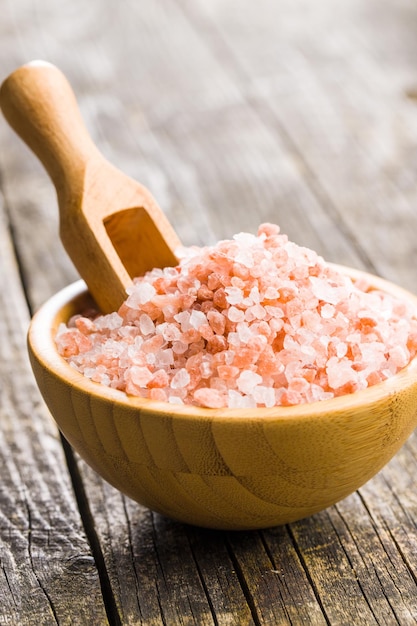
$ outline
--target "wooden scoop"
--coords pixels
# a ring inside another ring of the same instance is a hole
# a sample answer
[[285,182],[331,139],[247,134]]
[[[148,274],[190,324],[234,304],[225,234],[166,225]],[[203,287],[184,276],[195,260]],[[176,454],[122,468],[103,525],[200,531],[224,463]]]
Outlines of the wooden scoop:
[[180,242],[168,221],[147,189],[118,170],[105,159],[93,143],[84,124],[72,89],[64,75],[54,65],[41,61],[35,61],[17,69],[3,83],[0,90],[0,106],[9,124],[40,159],[52,179],[57,193],[60,217],[60,237],[67,252],[103,313],[116,311],[126,298],[126,289],[131,283],[133,277],[142,275],[151,268],[177,265],[177,259],[174,252]]

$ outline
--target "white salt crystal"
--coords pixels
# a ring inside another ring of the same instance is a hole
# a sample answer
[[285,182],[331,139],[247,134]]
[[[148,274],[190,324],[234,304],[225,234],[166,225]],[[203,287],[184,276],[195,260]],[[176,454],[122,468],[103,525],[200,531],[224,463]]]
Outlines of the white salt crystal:
[[171,380],[170,386],[174,389],[184,388],[189,384],[190,380],[190,374],[184,367],[176,372]]
[[143,335],[147,335],[152,334],[155,330],[155,325],[150,316],[145,313],[144,313],[140,316],[139,321],[139,327]]
[[259,304],[260,300],[260,296],[259,289],[257,285],[255,285],[250,291],[249,296],[253,303],[255,304]]
[[169,348],[165,349],[163,349],[158,351],[156,354],[156,363],[159,369],[160,368],[164,366],[169,366],[174,364],[174,359],[173,350]]
[[243,370],[237,379],[237,386],[239,390],[243,393],[247,394],[251,394],[255,386],[259,385],[262,381],[262,377],[258,374],[249,370]]
[[237,308],[237,307],[232,306],[227,310],[227,315],[230,321],[235,322],[240,322],[244,320],[245,318],[245,314],[242,310]]
[[213,366],[211,362],[212,361],[203,361],[200,365],[200,371],[202,378],[210,378],[213,374]]
[[267,407],[273,407],[275,404],[275,392],[273,388],[260,385],[258,385],[253,388],[252,395],[257,404],[264,405]]
[[55,339],[59,338],[60,335],[65,333],[68,332],[68,327],[66,324],[62,323],[60,323],[58,327]]
[[357,373],[352,368],[352,364],[349,360],[345,359],[340,360],[335,357],[331,357],[328,361],[326,368],[326,372],[328,377],[328,381],[330,388],[337,389],[349,383],[357,382]]
[[228,341],[229,345],[234,346],[240,346],[241,342],[241,340],[239,334],[236,332],[231,331],[228,335]]
[[182,311],[175,315],[174,314],[174,319],[180,324],[182,332],[186,332],[188,330],[192,327],[190,323],[190,315],[191,315],[189,311]]
[[270,300],[274,300],[279,298],[279,293],[277,289],[277,288],[270,286],[265,290],[264,297],[265,299]]
[[282,308],[277,306],[265,305],[265,309],[268,315],[275,318],[281,318],[285,316],[284,312]]
[[184,402],[181,397],[174,395],[170,395],[168,398],[168,402],[173,404],[182,405],[184,404]]
[[253,331],[247,323],[238,323],[236,327],[237,335],[238,335],[239,343],[241,343],[246,344],[253,336]]
[[347,354],[348,349],[347,344],[343,342],[339,342],[336,346],[336,354],[339,359],[343,357]]
[[172,349],[175,354],[178,355],[184,354],[187,350],[189,345],[185,342],[181,341],[174,341],[172,345]]
[[135,286],[135,287],[131,294],[125,303],[133,308],[137,308],[139,306],[149,302],[156,293],[155,288],[150,284],[146,282],[142,282]]
[[165,341],[177,341],[181,339],[181,333],[180,329],[176,325],[172,323],[165,322],[160,324],[156,328],[156,333],[162,335]]
[[343,294],[343,290],[341,288],[330,285],[326,279],[313,276],[309,278],[312,288],[312,292],[319,300],[335,305],[339,303],[341,299]]
[[237,287],[226,287],[225,289],[227,302],[231,305],[233,305],[241,303],[243,299],[243,290]]
[[207,318],[205,314],[205,313],[202,312],[197,310],[192,310],[189,321],[191,327],[192,327],[198,330],[202,325],[208,324]]
[[247,395],[243,395],[235,390],[230,389],[228,392],[228,407],[237,409],[240,408],[256,408],[256,403],[253,397]]
[[239,232],[233,236],[233,240],[234,240],[243,246],[243,248],[251,248],[251,247],[256,245],[257,243],[257,237],[251,233],[241,232]]
[[322,306],[320,313],[322,318],[325,319],[329,319],[333,317],[335,313],[335,309],[334,305],[327,303],[326,304]]
[[230,365],[232,364],[235,357],[235,352],[236,351],[228,349],[230,350],[225,351],[224,355],[225,357],[225,363],[226,365]]
[[409,352],[406,347],[397,345],[389,350],[389,361],[395,364],[396,368],[403,368],[408,362],[410,358]]
[[244,317],[250,321],[250,318],[255,319],[263,319],[265,318],[267,314],[264,307],[259,304],[254,304],[254,305],[248,308]]
[[237,254],[235,258],[235,261],[246,267],[250,269],[253,268],[254,264],[254,260],[252,255],[249,251],[242,249]]
[[132,366],[129,371],[130,378],[132,382],[136,385],[141,387],[145,387],[152,377],[152,373],[150,371],[147,367]]

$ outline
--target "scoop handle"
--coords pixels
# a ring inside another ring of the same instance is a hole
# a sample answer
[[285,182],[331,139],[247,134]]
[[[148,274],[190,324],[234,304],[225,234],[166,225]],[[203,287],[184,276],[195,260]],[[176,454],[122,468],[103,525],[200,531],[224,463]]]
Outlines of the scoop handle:
[[93,156],[97,157],[99,153],[91,139],[83,121],[73,90],[62,72],[55,66],[44,61],[33,61],[14,70],[3,83],[0,89],[0,106],[6,119],[19,136],[32,150],[40,160],[49,174],[60,198],[69,188],[73,194],[77,189],[82,190],[84,173],[87,161]]

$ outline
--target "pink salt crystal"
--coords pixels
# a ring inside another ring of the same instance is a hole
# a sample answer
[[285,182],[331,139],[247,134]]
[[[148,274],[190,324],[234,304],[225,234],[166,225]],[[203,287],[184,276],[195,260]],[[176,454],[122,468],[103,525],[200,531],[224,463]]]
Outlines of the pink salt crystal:
[[214,389],[206,388],[200,388],[195,391],[193,395],[194,401],[198,404],[203,407],[212,408],[221,408],[226,406],[226,401],[222,394],[218,391]]
[[198,290],[197,294],[197,298],[201,301],[202,300],[208,300],[208,301],[212,300],[213,296],[213,291],[206,286],[207,285],[202,285]]
[[141,349],[142,353],[155,352],[161,348],[164,342],[162,335],[155,335],[144,341],[141,345]]
[[152,374],[147,367],[132,366],[128,371],[131,382],[136,385],[140,387],[145,387],[149,382],[152,378]]
[[289,241],[276,225],[262,224],[256,235],[238,233],[232,241],[221,241],[215,246],[204,248],[193,247],[179,251],[180,264],[174,268],[154,269],[143,277],[134,279],[127,298],[118,311],[104,316],[74,316],[66,326],[61,325],[56,336],[57,349],[73,367],[93,380],[144,398],[181,404],[185,403],[214,408],[249,408],[259,406],[287,405],[319,401],[357,390],[384,380],[404,367],[417,353],[417,314],[411,305],[375,290],[362,280],[355,283],[332,267],[314,252]]
[[167,393],[161,388],[151,388],[149,391],[149,399],[157,401],[166,402],[168,401]]
[[77,355],[81,352],[86,352],[91,349],[92,344],[91,340],[80,332],[66,332],[59,335],[56,340],[59,353],[66,358],[68,358]]
[[96,331],[97,327],[95,323],[91,320],[83,316],[76,316],[78,317],[74,320],[76,328],[78,328],[79,331],[85,335]]
[[217,368],[218,373],[221,378],[226,379],[236,379],[240,372],[239,368],[235,366],[225,364],[223,365],[219,365]]
[[219,335],[215,335],[207,341],[207,351],[210,353],[216,353],[225,350],[227,347],[227,341],[225,337]]
[[168,386],[169,382],[169,377],[167,372],[163,369],[159,369],[154,372],[151,378],[147,383],[147,387],[151,389],[154,388],[164,388]]

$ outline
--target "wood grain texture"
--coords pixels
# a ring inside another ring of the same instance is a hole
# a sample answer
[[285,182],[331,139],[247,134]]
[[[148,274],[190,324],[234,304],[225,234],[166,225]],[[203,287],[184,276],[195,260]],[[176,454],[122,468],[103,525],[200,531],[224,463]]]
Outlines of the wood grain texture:
[[[332,261],[373,270],[415,292],[416,119],[415,4],[412,0],[363,0],[311,3],[292,1],[155,0],[151,3],[124,2],[117,9],[106,0],[64,2],[17,0],[5,2],[0,23],[0,70],[2,78],[29,59],[45,58],[62,68],[76,89],[91,134],[109,160],[150,189],[185,243],[211,243],[242,229],[255,229],[262,219],[278,222],[295,242],[313,247]],[[414,434],[384,470],[357,493],[327,511],[281,529],[231,535],[187,528],[154,515],[121,496],[77,459],[118,611],[124,623],[174,624],[181,611],[189,624],[197,623],[200,607],[206,617],[208,605],[219,624],[291,624],[411,624],[417,623],[416,518],[417,441]],[[58,239],[56,201],[50,182],[24,146],[18,144],[5,124],[0,123],[0,184],[7,201],[26,294],[34,309],[77,276]],[[2,585],[3,620],[15,621],[13,594]],[[178,555],[184,554],[184,535],[193,547],[193,575],[189,563],[178,564]],[[189,608],[174,602],[187,575]],[[7,464],[15,464],[16,448],[0,444]],[[6,533],[1,554],[14,554],[13,543]],[[172,552],[175,556],[167,585],[163,575]],[[22,467],[32,477],[34,464],[30,458]],[[201,604],[201,583],[207,599]]]
[[72,490],[58,433],[39,399],[27,361],[25,339],[29,316],[23,292],[19,283],[18,270],[4,205],[0,195],[0,318],[1,322],[0,363],[1,392],[0,397],[0,459],[1,469],[0,509],[0,622],[7,624],[84,624],[89,621],[99,624],[107,623],[96,565],[85,535]]

